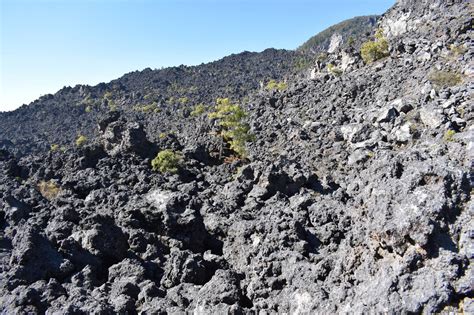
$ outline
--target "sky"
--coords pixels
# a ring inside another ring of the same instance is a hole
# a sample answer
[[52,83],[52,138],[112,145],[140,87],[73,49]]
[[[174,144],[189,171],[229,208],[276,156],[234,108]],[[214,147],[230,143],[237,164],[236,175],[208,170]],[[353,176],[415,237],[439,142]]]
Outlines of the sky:
[[85,0],[0,0],[0,111],[12,110],[24,104],[28,104],[42,95],[54,93],[63,87],[79,84],[93,85],[115,79],[131,71],[180,65],[195,65],[216,60],[230,54],[245,51],[261,51],[267,48],[295,49],[312,36],[330,26],[348,18],[362,15],[381,14],[394,4],[395,0]]

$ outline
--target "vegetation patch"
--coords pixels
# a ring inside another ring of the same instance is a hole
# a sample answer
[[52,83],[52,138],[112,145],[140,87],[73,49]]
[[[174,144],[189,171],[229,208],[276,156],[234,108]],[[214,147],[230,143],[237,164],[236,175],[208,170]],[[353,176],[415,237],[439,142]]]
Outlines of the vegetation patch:
[[[230,149],[237,153],[241,158],[245,158],[247,154],[246,148],[245,146],[247,142],[253,141],[254,137],[249,131],[250,129],[249,125],[243,122],[247,115],[242,107],[236,104],[232,104],[228,98],[218,98],[214,111],[209,114],[209,119],[216,119],[221,130],[219,132],[223,140],[227,142],[230,146]],[[222,155],[222,146],[221,151],[220,155]]]
[[199,104],[194,107],[193,111],[191,111],[190,115],[194,117],[199,116],[200,116],[206,112],[208,107],[203,104]]
[[465,45],[461,44],[459,45],[452,44],[449,49],[452,56],[457,57],[464,55],[467,51],[468,50]]
[[158,113],[161,111],[158,105],[158,103],[154,102],[153,103],[145,105],[137,105],[133,107],[134,110],[139,112],[146,113]]
[[76,139],[76,143],[75,141],[77,147],[81,147],[85,145],[86,144],[88,139],[87,138],[87,137],[83,135],[78,135],[80,136]]
[[58,196],[61,191],[61,188],[54,182],[50,180],[51,181],[43,181],[39,182],[37,186],[39,191],[43,197],[50,201],[54,199]]
[[168,149],[160,151],[155,158],[151,161],[152,170],[157,171],[163,173],[177,173],[179,165],[180,165],[181,159],[180,155],[173,151]]
[[272,80],[269,81],[266,86],[266,89],[270,91],[273,90],[283,91],[284,90],[287,88],[287,83],[280,81],[278,82],[272,79]]
[[454,130],[448,130],[444,135],[444,140],[450,142],[454,141],[454,137],[456,133]]
[[332,74],[336,76],[341,76],[343,73],[343,71],[334,65],[335,64],[329,63],[327,66],[328,71]]
[[188,103],[189,102],[189,98],[187,97],[180,97],[178,100],[178,102],[182,105],[184,105]]
[[383,35],[381,28],[376,32],[374,41],[369,41],[362,44],[361,49],[361,55],[365,63],[369,64],[382,58],[389,56],[389,47],[387,39]]
[[112,111],[116,110],[116,106],[117,108],[115,101],[113,100],[113,96],[112,92],[108,91],[109,92],[104,93],[103,98],[103,100],[107,102],[107,105],[111,111]]
[[462,76],[459,72],[455,71],[438,70],[434,70],[436,71],[431,72],[428,78],[436,87],[441,88],[450,87],[455,86],[461,84],[463,80]]

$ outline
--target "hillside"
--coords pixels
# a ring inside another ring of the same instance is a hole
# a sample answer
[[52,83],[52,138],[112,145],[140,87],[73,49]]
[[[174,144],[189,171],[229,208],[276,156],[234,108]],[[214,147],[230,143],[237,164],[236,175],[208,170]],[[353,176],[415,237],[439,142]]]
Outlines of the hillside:
[[[282,80],[297,67],[296,62],[307,59],[304,54],[291,51],[268,49],[260,53],[245,52],[226,57],[218,61],[193,67],[183,66],[155,70],[147,69],[130,73],[116,80],[94,86],[78,85],[74,87],[65,87],[53,95],[46,95],[28,105],[11,112],[0,113],[0,147],[13,148],[17,154],[22,153],[48,151],[52,144],[68,147],[73,146],[75,139],[80,135],[91,137],[97,137],[96,125],[100,116],[112,109],[119,110],[129,117],[139,116],[141,120],[150,118],[170,123],[167,113],[171,111],[176,118],[187,116],[194,106],[201,103],[212,104],[219,97],[230,97],[237,101],[242,100],[249,92],[257,90],[261,82],[265,83],[272,79]],[[162,132],[174,127],[164,125]]]
[[346,44],[350,43],[356,47],[360,47],[361,42],[365,40],[366,34],[371,34],[379,16],[373,15],[371,16],[362,16],[343,21],[315,35],[298,48],[298,50],[307,52],[316,53],[326,52],[330,48],[331,40],[339,40]]
[[[341,43],[306,69],[299,67],[303,53],[272,50],[234,55],[206,65],[134,72],[106,84],[68,88],[0,117],[0,226],[0,310],[5,313],[126,313],[130,314],[221,313],[239,314],[436,313],[474,313],[473,263],[474,244],[471,190],[473,122],[472,98],[472,8],[467,1],[401,0],[376,22],[382,33],[361,37],[360,42],[371,41],[372,55]],[[77,143],[79,133],[88,136]]]

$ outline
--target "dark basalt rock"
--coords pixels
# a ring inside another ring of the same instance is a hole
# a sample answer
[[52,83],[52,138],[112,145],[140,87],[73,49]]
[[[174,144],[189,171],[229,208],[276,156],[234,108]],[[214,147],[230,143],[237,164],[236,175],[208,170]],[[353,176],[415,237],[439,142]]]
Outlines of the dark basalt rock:
[[[471,20],[467,1],[406,1],[399,1],[379,22],[390,44],[390,56],[366,66],[357,51],[343,45],[314,65],[314,69],[290,75],[289,67],[298,53],[272,50],[234,55],[206,65],[134,72],[107,84],[62,89],[14,112],[0,115],[0,280],[0,313],[98,313],[105,314],[228,313],[232,314],[275,313],[473,313],[472,264],[474,247],[471,192],[472,184],[472,90],[469,67],[474,51],[470,44]],[[220,159],[221,138],[207,116],[190,115],[194,104],[212,104],[217,96],[242,100],[255,141],[247,144],[248,159],[238,161],[227,147]],[[151,171],[151,159],[163,149],[177,150],[183,159],[177,175]],[[457,86],[439,87],[429,75],[433,71],[457,71],[465,77]],[[281,79],[286,75],[288,87],[282,91],[259,89],[259,80]],[[80,148],[73,145],[78,134],[88,135],[88,142]],[[343,70],[340,76],[326,69],[329,62]]]

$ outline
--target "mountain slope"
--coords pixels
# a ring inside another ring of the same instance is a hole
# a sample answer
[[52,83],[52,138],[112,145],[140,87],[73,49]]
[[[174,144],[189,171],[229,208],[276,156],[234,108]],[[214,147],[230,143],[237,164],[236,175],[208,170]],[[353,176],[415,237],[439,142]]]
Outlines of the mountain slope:
[[[227,147],[219,158],[219,124],[208,118],[209,108],[200,115],[187,115],[158,95],[147,96],[165,107],[159,112],[128,111],[147,91],[141,80],[163,91],[173,82],[163,83],[158,72],[133,73],[111,84],[118,111],[104,111],[110,104],[104,99],[103,112],[96,113],[99,127],[85,145],[20,157],[7,150],[0,150],[0,273],[0,309],[6,313],[185,313],[383,313],[473,313],[474,293],[471,283],[473,254],[471,180],[473,111],[472,106],[472,10],[467,2],[433,0],[423,1],[400,1],[378,22],[389,44],[388,55],[366,65],[358,51],[341,45],[324,59],[319,59],[311,71],[287,76],[287,88],[255,90],[240,101],[248,114],[246,120],[256,140],[247,144],[248,160],[237,159]],[[151,171],[151,160],[158,151],[173,149],[181,159],[177,174]],[[82,99],[106,92],[99,87],[82,90]]]
[[361,16],[346,20],[328,28],[312,37],[297,49],[300,51],[306,51],[314,53],[323,52],[327,51],[330,46],[333,36],[340,36],[340,39],[345,43],[352,41],[355,46],[359,47],[362,39],[364,40],[366,33],[371,33],[376,23],[379,16],[373,15],[371,16]]
[[237,101],[241,100],[250,92],[259,88],[260,82],[265,83],[272,79],[282,80],[296,68],[295,62],[306,58],[304,54],[291,51],[268,49],[260,53],[245,52],[226,57],[218,61],[193,67],[182,66],[156,70],[147,69],[130,73],[107,84],[103,83],[93,87],[80,85],[73,87],[65,87],[54,95],[46,95],[27,106],[22,107],[12,112],[0,113],[0,146],[15,148],[17,153],[47,151],[52,144],[71,146],[79,135],[90,137],[97,136],[96,128],[98,117],[112,109],[122,110],[126,116],[146,115],[151,116],[161,116],[156,111],[171,111],[180,116],[187,115],[197,103],[213,104],[218,97],[230,97]]

